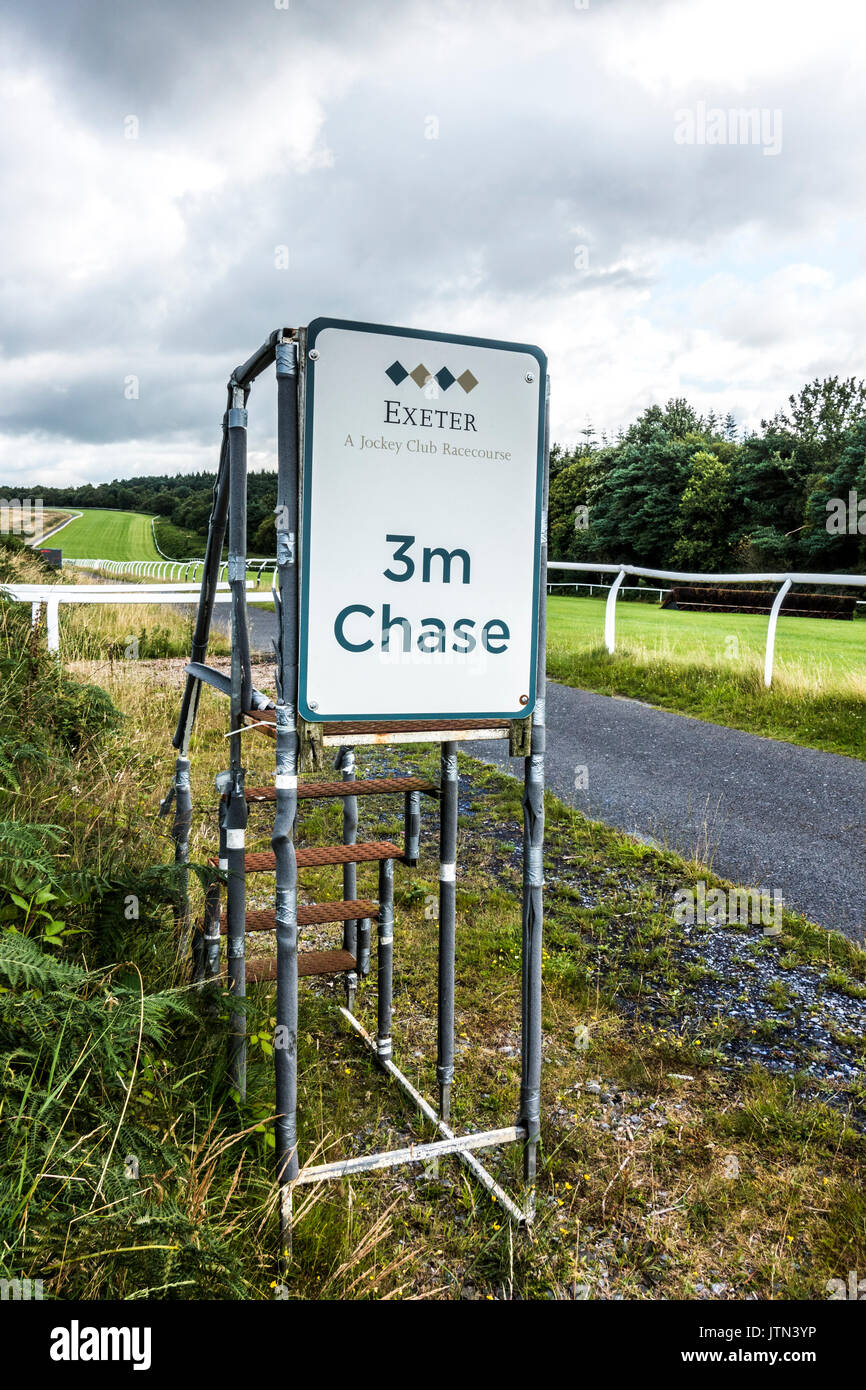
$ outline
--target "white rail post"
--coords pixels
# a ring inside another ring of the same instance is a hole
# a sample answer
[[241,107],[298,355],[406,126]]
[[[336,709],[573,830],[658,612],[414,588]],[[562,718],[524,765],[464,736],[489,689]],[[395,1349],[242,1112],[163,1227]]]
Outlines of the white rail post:
[[770,688],[772,683],[776,630],[779,613],[783,602],[792,585],[792,580],[787,578],[776,596],[771,609],[769,620],[766,644],[764,672],[764,683],[766,688]]
[[47,649],[51,652],[59,652],[59,599],[49,598],[46,605],[47,615]]
[[622,568],[610,589],[606,602],[604,636],[605,644],[609,654],[613,654],[615,649],[615,619],[617,594],[626,576],[626,570]]

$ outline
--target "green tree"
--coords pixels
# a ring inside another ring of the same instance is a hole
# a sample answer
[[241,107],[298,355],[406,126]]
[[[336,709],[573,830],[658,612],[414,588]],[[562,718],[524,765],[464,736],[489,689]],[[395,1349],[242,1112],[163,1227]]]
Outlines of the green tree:
[[672,554],[674,567],[695,571],[704,570],[711,571],[723,568],[729,556],[734,488],[734,477],[731,462],[706,449],[701,449],[692,454],[690,475],[679,502],[679,536]]

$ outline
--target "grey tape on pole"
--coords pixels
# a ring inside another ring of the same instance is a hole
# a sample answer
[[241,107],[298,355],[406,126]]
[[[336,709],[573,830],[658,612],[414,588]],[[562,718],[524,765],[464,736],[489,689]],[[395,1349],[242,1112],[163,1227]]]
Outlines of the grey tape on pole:
[[527,1115],[527,1119],[537,1121],[540,1115],[541,1094],[540,1089],[532,1088],[525,1088],[523,1093]]
[[247,428],[248,417],[246,409],[233,407],[228,411],[228,425],[229,429],[236,428]]
[[440,863],[439,874],[439,881],[442,883],[452,883],[456,882],[456,863]]
[[526,852],[527,874],[527,882],[534,887],[543,886],[543,849],[539,847],[529,847]]
[[457,777],[457,759],[456,755],[445,755],[442,759],[442,774],[445,779],[449,781],[456,781]]
[[352,773],[355,769],[355,756],[354,749],[349,747],[344,746],[339,749],[334,761],[334,769],[346,773]]
[[277,343],[275,355],[276,361],[276,376],[295,376],[297,371],[296,360],[296,344],[292,342]]
[[227,572],[229,582],[244,582],[246,577],[246,562],[244,557],[236,554],[230,554],[228,560]]

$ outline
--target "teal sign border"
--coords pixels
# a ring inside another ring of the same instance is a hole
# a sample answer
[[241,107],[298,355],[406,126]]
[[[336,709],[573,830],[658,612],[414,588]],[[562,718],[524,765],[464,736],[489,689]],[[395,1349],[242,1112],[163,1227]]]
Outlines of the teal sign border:
[[[302,502],[301,591],[299,645],[299,713],[306,722],[343,722],[414,721],[444,719],[522,719],[533,711],[536,695],[541,532],[543,496],[545,412],[547,369],[547,357],[540,348],[528,344],[372,324],[320,316],[307,326],[306,394]],[[309,567],[305,560],[309,552],[314,402],[316,362],[308,357],[320,333],[328,328],[419,339],[530,354],[538,362],[540,374],[536,485],[533,591],[533,622],[528,704],[515,711],[488,711],[468,713],[454,710],[404,714],[387,711],[371,714],[346,713],[339,715],[323,715],[311,710],[307,702],[307,636],[309,629]]]

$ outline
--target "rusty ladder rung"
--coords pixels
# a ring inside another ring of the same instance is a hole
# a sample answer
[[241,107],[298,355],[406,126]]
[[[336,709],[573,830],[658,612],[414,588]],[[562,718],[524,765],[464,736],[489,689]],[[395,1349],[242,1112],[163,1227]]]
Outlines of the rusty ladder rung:
[[[390,842],[367,842],[347,845],[302,847],[295,850],[298,869],[350,863],[377,862],[388,859],[403,859],[403,850]],[[245,872],[274,872],[276,867],[276,857],[273,851],[248,852],[245,856]],[[214,856],[208,860],[213,867],[218,865],[218,858]]]
[[[378,903],[372,900],[360,899],[333,901],[299,906],[297,910],[298,925],[302,926],[368,918],[376,919],[378,915]],[[275,910],[270,909],[252,909],[247,911],[245,921],[246,932],[275,930],[276,922]],[[221,933],[225,935],[225,914],[222,914],[220,926]]]
[[[336,798],[364,795],[391,795],[419,791],[434,797],[438,796],[440,790],[436,784],[419,777],[399,777],[395,778],[361,779],[342,781],[299,782],[297,789],[298,800]],[[248,803],[263,802],[275,802],[277,790],[272,786],[245,788],[245,797]]]
[[[356,958],[349,952],[342,950],[298,952],[298,977],[305,977],[341,974],[356,969]],[[276,980],[277,960],[275,956],[261,956],[246,959],[246,978],[248,983],[258,983]]]

